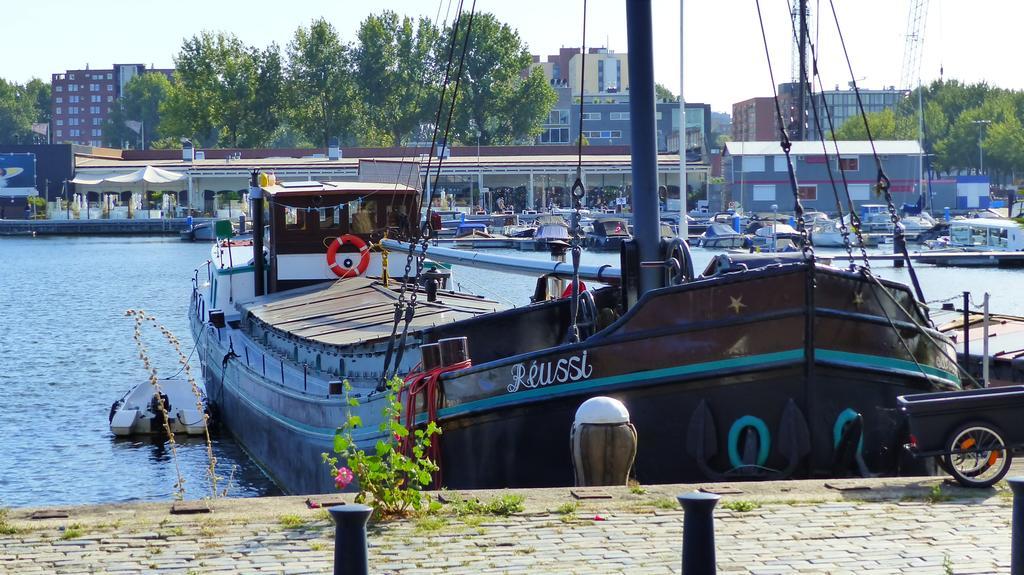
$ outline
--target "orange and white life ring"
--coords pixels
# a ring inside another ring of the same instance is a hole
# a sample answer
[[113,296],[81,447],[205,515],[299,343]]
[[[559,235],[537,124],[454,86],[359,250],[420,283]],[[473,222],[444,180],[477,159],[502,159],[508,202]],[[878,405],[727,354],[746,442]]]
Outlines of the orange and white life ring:
[[[360,237],[350,234],[346,234],[334,239],[328,249],[326,257],[329,268],[340,278],[347,278],[362,275],[368,268],[370,257],[368,245]],[[337,261],[338,252],[342,245],[352,245],[358,250],[359,258],[358,263],[353,259],[354,254],[343,252],[342,262]]]

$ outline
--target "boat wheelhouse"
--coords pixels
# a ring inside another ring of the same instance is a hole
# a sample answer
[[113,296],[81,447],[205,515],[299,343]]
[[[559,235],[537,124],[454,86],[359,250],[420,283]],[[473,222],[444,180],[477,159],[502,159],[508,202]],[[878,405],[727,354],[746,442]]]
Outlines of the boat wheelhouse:
[[973,219],[954,220],[949,223],[949,235],[950,241],[947,247],[975,251],[1024,251],[1024,228],[1016,220],[989,218],[977,218]]

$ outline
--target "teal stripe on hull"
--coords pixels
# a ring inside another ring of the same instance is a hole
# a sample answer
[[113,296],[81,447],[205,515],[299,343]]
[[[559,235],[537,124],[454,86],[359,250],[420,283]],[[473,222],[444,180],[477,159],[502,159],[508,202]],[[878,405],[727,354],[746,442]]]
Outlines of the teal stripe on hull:
[[[730,369],[739,369],[757,366],[768,366],[775,367],[803,361],[804,349],[796,349],[779,352],[692,364],[605,377],[597,379],[528,390],[472,401],[456,406],[440,409],[437,414],[440,418],[456,416],[469,412],[494,408],[527,400],[534,400],[547,397],[576,394],[596,388],[624,383],[694,375]],[[865,354],[816,349],[815,356],[817,361],[834,362],[860,368],[873,368],[885,371],[897,371],[919,376],[924,372],[952,383],[960,384],[956,375],[930,366],[919,366],[911,361]]]

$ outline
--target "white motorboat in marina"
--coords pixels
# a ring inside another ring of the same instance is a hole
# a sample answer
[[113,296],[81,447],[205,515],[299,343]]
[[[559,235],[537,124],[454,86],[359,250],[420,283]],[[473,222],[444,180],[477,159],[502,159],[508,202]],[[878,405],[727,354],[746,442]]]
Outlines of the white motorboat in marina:
[[[147,380],[135,386],[120,399],[112,404],[109,416],[110,429],[116,436],[126,436],[140,434],[165,434],[163,415],[162,411],[166,412],[171,431],[176,434],[200,435],[205,432],[207,425],[206,397],[200,391],[194,390],[191,383],[183,378],[158,380],[159,393],[152,382]],[[159,409],[162,400],[163,410]]]

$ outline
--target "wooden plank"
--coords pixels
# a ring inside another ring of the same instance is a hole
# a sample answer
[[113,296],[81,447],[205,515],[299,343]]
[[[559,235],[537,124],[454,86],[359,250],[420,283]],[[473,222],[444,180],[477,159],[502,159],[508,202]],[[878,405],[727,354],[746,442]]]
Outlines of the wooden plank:
[[200,500],[194,501],[183,501],[175,502],[172,506],[170,512],[172,515],[209,513],[213,511],[208,502]]
[[585,499],[612,499],[612,495],[600,488],[578,488],[570,490],[571,495],[576,499],[580,500]]
[[35,520],[62,518],[68,518],[70,513],[66,510],[60,509],[50,509],[46,510],[39,510],[32,513],[28,518]]

